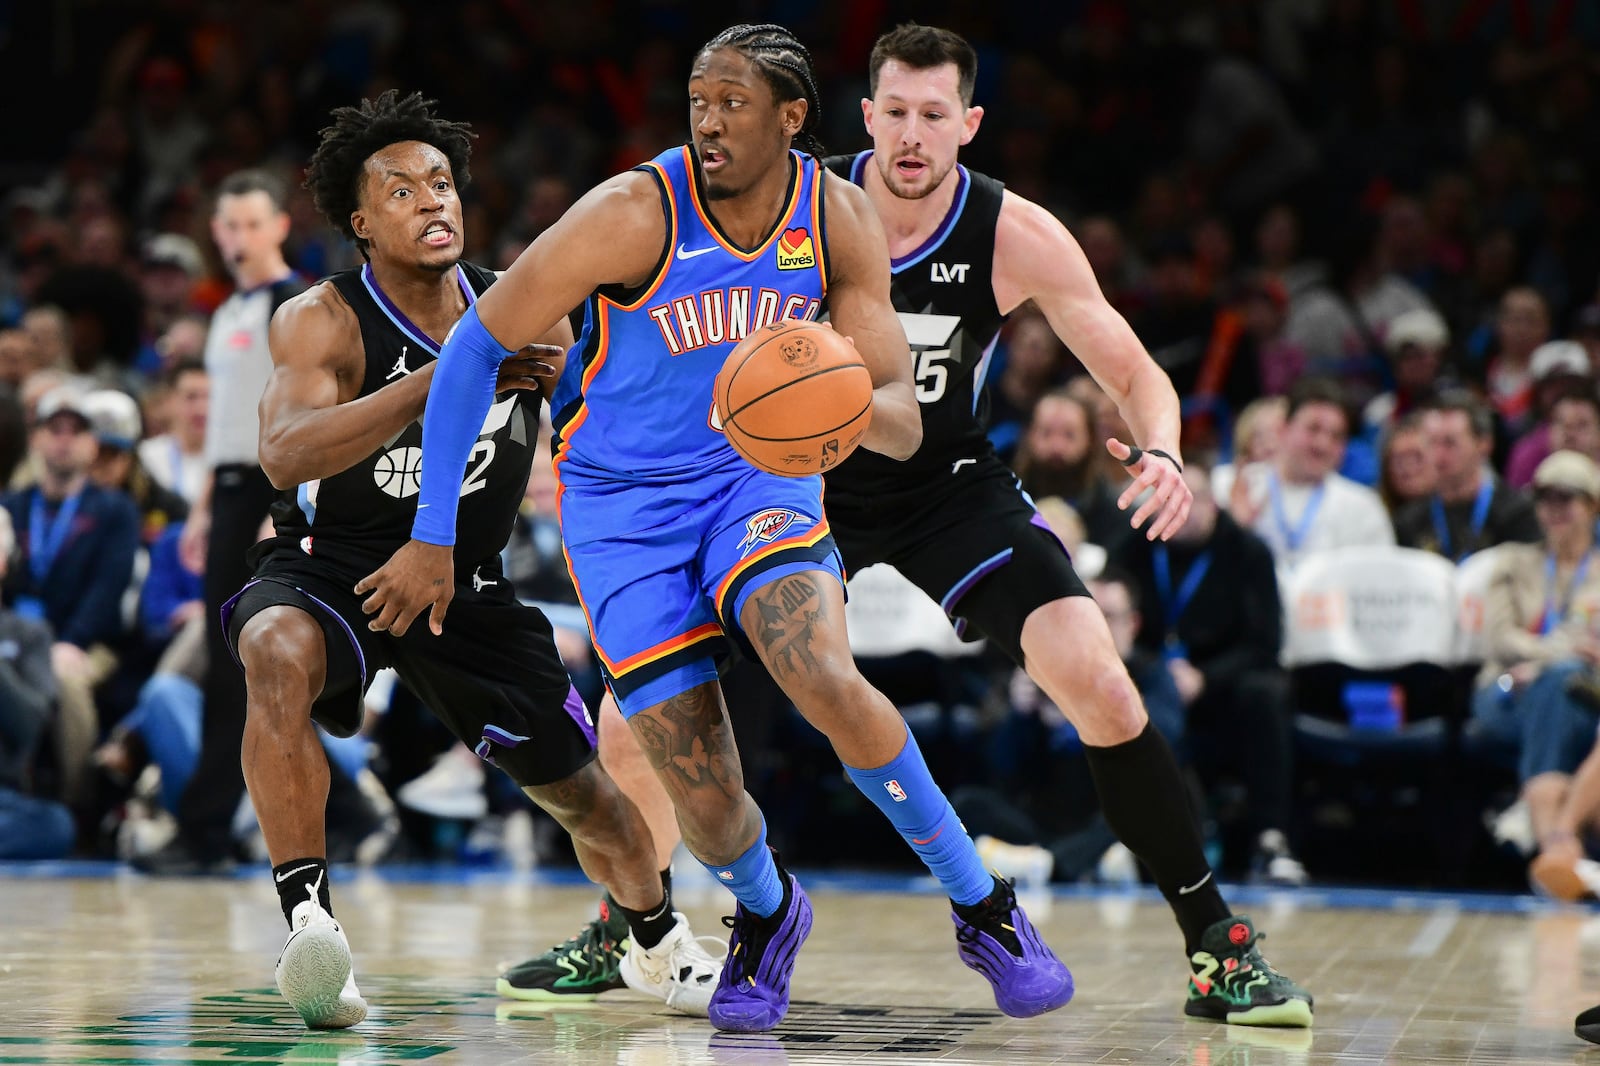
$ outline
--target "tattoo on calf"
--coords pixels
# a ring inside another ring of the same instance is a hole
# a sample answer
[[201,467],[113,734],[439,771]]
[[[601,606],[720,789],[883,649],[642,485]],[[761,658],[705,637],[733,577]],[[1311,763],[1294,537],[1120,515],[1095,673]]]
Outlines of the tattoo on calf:
[[752,636],[775,675],[796,677],[819,666],[812,649],[818,637],[818,625],[826,616],[826,602],[816,582],[804,574],[797,574],[782,579],[755,595],[754,600],[758,613],[758,629]]
[[654,715],[638,715],[630,723],[647,759],[658,772],[665,770],[681,791],[710,787],[732,797],[743,793],[742,776],[732,735],[713,686],[702,685],[667,700]]

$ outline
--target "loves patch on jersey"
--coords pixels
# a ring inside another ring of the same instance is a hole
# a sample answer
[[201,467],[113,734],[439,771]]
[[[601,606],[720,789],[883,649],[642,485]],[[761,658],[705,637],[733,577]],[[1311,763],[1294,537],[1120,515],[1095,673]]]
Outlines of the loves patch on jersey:
[[777,247],[777,266],[779,270],[809,269],[816,265],[813,242],[808,230],[804,228],[793,228],[785,231],[780,237]]
[[741,553],[746,554],[759,543],[770,543],[803,517],[792,510],[777,508],[761,511],[747,521],[747,532],[739,546]]

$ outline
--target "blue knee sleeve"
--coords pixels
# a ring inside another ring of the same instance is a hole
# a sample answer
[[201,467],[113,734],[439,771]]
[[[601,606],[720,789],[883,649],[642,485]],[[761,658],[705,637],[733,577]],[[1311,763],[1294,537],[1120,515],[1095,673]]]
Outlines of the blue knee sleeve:
[[707,863],[702,863],[748,910],[764,918],[772,916],[782,903],[784,887],[767,844],[766,828],[763,821],[759,836],[752,846],[727,866],[718,866]]
[[420,490],[412,538],[436,545],[453,545],[460,492],[470,451],[477,440],[493,400],[499,365],[514,354],[498,342],[483,326],[475,303],[455,325],[441,350],[424,411]]
[[897,756],[883,767],[870,770],[844,767],[857,788],[875,803],[937,878],[955,904],[970,905],[982,901],[993,891],[994,883],[944,793],[933,780],[913,736],[907,728],[905,745]]

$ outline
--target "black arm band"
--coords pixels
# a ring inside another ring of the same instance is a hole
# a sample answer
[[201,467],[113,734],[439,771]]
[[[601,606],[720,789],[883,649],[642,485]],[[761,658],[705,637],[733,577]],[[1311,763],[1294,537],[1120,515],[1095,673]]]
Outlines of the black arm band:
[[1171,455],[1163,450],[1157,449],[1142,449],[1136,445],[1130,445],[1130,455],[1120,463],[1124,466],[1130,467],[1138,463],[1147,454],[1161,457],[1171,463],[1180,474],[1183,472],[1183,466]]

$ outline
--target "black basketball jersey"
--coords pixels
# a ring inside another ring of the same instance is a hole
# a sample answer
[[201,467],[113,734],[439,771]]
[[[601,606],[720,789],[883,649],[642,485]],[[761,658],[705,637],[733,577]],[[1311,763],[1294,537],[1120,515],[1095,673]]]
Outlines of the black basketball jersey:
[[[342,473],[283,492],[272,510],[280,545],[335,562],[380,563],[410,538],[420,484],[422,426],[419,418],[367,457]],[[538,395],[510,390],[496,397],[471,453],[461,491],[455,560],[458,572],[465,575],[484,562],[496,562],[509,537],[529,476],[538,425]],[[368,396],[435,361],[439,346],[405,316],[379,287],[368,265],[328,278],[358,317],[367,368],[359,396]],[[457,279],[470,305],[494,281],[494,272],[464,262],[456,268]]]
[[[983,383],[1004,316],[994,299],[992,275],[996,227],[1005,187],[999,181],[957,165],[957,187],[949,212],[931,236],[917,249],[892,261],[892,300],[910,344],[915,390],[922,416],[923,440],[917,452],[905,463],[862,449],[825,475],[829,496],[868,497],[923,487],[936,473],[948,474],[959,459],[981,459],[994,453],[984,429],[986,407]],[[828,168],[860,186],[872,151],[826,159]]]

